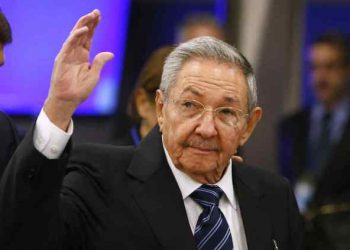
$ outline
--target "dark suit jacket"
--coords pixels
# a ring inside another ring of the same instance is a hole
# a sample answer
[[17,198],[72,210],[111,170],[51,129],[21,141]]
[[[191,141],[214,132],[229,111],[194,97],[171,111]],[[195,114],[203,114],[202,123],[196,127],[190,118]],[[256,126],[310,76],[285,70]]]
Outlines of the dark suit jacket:
[[[59,160],[49,160],[36,151],[32,143],[32,134],[27,135],[17,151],[0,184],[0,249],[164,249],[195,250],[195,242],[188,221],[181,193],[174,177],[167,163],[158,129],[156,127],[142,142],[137,148],[96,145],[91,144],[77,147],[73,152],[69,160],[69,146]],[[294,250],[299,249],[301,231],[299,217],[294,198],[286,180],[257,168],[239,165],[234,165],[232,178],[240,207],[249,250],[272,250],[274,238],[280,248]]]
[[15,150],[17,146],[18,142],[17,132],[16,128],[9,117],[7,115],[0,111],[0,179],[7,164]]
[[[281,173],[293,182],[301,175],[306,168],[307,164],[307,158],[308,142],[310,122],[310,110],[306,109],[298,112],[288,117],[281,122],[279,129],[279,160]],[[347,121],[341,140],[334,147],[328,163],[319,180],[316,185],[315,197],[312,203],[316,206],[329,203],[334,203],[346,201],[350,201],[350,120]]]

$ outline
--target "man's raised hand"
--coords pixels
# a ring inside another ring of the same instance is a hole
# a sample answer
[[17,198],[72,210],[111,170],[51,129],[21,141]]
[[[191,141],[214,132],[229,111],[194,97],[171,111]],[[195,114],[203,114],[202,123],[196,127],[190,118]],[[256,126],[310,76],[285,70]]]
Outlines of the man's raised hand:
[[96,86],[100,76],[100,73],[105,63],[113,58],[113,54],[109,52],[102,52],[96,55],[91,64],[89,63],[91,45],[94,32],[101,18],[99,10],[95,10],[80,18],[75,25],[70,34],[64,43],[60,51],[56,57],[51,79],[50,91],[44,105],[44,111],[52,122],[61,129],[66,130],[68,126],[72,115],[77,108],[90,94]]

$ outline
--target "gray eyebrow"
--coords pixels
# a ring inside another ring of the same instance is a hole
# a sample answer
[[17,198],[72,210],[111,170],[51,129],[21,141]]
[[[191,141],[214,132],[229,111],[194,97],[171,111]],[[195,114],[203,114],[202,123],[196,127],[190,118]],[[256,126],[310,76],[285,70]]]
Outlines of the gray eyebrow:
[[[203,95],[202,93],[192,86],[187,86],[181,93],[181,95],[187,92],[190,92],[195,95],[199,97],[202,97]],[[224,96],[225,103],[226,102],[232,104],[240,104],[240,103],[237,99],[232,97],[233,96]]]
[[203,97],[203,94],[199,92],[199,91],[194,88],[192,87],[194,86],[188,86],[182,91],[181,95],[187,92],[190,92],[197,96],[201,97],[202,95]]
[[224,98],[226,102],[233,103],[239,103],[236,99],[230,96],[225,96]]

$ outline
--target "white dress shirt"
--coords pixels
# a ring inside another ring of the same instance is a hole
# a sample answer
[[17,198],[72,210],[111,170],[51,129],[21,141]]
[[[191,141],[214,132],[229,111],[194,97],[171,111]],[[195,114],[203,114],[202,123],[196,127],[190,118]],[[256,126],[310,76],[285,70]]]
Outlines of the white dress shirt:
[[61,155],[65,148],[73,132],[73,124],[72,119],[68,127],[68,131],[66,132],[54,125],[49,119],[45,112],[42,109],[36,121],[33,138],[34,147],[40,152],[48,159],[58,159]]
[[[231,232],[234,248],[236,250],[247,250],[247,244],[241,215],[238,203],[234,192],[232,180],[232,164],[231,160],[223,177],[216,185],[222,189],[224,193],[223,197],[219,200],[219,207],[223,213],[228,223]],[[42,110],[39,115],[35,126],[33,138],[34,147],[46,157],[49,159],[55,159],[59,158],[67,144],[73,132],[73,122],[71,121],[67,132],[60,129],[51,122],[43,110]],[[198,218],[203,209],[190,197],[190,194],[203,184],[197,182],[175,167],[163,143],[164,149],[168,163],[174,175],[182,194],[187,215],[192,232],[194,232]]]

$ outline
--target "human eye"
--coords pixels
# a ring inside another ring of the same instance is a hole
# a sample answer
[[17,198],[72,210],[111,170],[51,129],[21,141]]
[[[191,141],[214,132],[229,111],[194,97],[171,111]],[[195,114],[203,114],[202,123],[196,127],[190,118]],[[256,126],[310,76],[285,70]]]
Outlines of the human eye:
[[195,101],[193,100],[184,100],[180,102],[180,110],[179,110],[182,115],[186,117],[192,117],[199,113],[201,109],[201,105]]
[[230,117],[234,117],[236,116],[236,112],[231,108],[220,108],[218,111],[219,115],[224,116]]
[[181,107],[184,109],[188,110],[199,109],[200,107],[200,105],[194,101],[192,100],[183,100],[181,103]]
[[227,107],[221,107],[223,108],[219,108],[216,110],[218,118],[224,123],[230,125],[230,126],[234,125],[237,121],[237,113],[234,109]]

